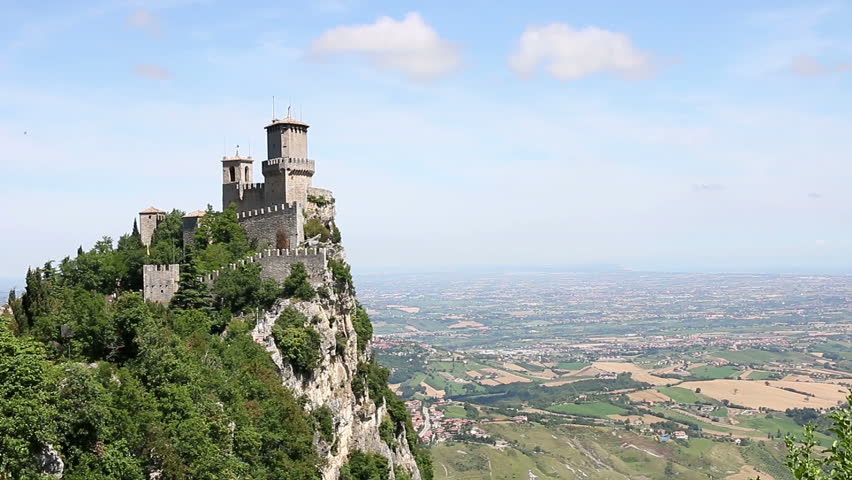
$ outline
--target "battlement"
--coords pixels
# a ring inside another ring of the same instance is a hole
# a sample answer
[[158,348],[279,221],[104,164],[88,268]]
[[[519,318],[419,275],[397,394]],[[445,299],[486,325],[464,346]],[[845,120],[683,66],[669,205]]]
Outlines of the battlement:
[[[291,266],[296,263],[303,263],[311,277],[312,282],[318,283],[325,280],[327,256],[327,248],[301,248],[299,249],[267,249],[247,257],[235,263],[229,264],[226,269],[235,270],[239,267],[249,264],[257,264],[261,266],[261,277],[281,282],[289,276]],[[225,269],[215,270],[206,275],[199,277],[199,279],[209,285],[213,284]]]
[[315,160],[303,158],[282,157],[284,158],[275,158],[262,161],[262,167],[264,171],[277,170],[288,168],[292,170],[306,171],[315,172]]
[[143,272],[162,272],[179,271],[179,264],[159,264],[155,265],[143,265]]
[[243,219],[276,213],[286,213],[291,214],[297,210],[299,204],[295,202],[276,205],[274,205],[262,208],[238,212],[236,217],[239,219]]
[[180,268],[180,264],[166,264],[164,265],[143,265],[143,298],[147,301],[155,302],[165,304],[169,303],[172,298],[179,288]]
[[245,184],[241,184],[241,186],[244,190],[259,189],[264,189],[265,185],[264,183],[249,183]]

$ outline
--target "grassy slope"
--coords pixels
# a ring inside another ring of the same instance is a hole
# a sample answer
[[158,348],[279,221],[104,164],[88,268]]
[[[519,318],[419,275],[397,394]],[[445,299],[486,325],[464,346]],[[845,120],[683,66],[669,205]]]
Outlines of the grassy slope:
[[[515,446],[500,450],[487,446],[458,443],[444,443],[432,448],[436,480],[454,479],[463,480],[485,479],[528,480],[530,471],[541,478],[583,478],[587,480],[609,479],[624,480],[631,478],[665,479],[665,465],[671,459],[679,480],[723,479],[748,461],[765,471],[784,471],[773,454],[762,451],[762,458],[748,454],[746,450],[725,442],[715,442],[705,439],[693,439],[686,445],[675,443],[659,444],[650,438],[622,432],[615,437],[608,428],[550,427],[533,425],[490,425],[488,431],[510,442],[517,442]],[[789,477],[777,476],[776,480],[788,480]]]

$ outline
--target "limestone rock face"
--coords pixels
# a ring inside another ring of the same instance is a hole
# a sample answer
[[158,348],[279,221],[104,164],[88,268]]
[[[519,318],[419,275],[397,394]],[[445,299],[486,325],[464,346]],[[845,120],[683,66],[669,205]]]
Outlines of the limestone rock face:
[[[384,402],[378,408],[367,392],[360,397],[353,392],[352,381],[360,362],[368,360],[372,351],[369,344],[364,352],[359,352],[353,322],[356,310],[356,298],[350,288],[335,288],[333,279],[328,274],[322,283],[314,285],[322,294],[310,301],[282,299],[260,319],[252,332],[254,340],[266,348],[277,366],[281,380],[297,397],[304,397],[310,410],[326,406],[333,412],[335,434],[332,442],[327,442],[315,435],[315,445],[326,461],[322,471],[323,480],[337,480],[340,469],[353,451],[375,452],[387,457],[393,466],[394,473],[404,467],[414,480],[421,480],[421,475],[403,432],[392,447],[380,438],[379,427],[388,413]],[[321,337],[321,359],[319,367],[306,374],[297,373],[279,351],[272,335],[272,328],[279,315],[288,307],[294,308],[306,316],[310,325],[318,331]],[[345,258],[341,247],[335,246],[330,249],[330,257],[341,261]],[[341,349],[337,347],[338,337],[345,338],[345,347]]]

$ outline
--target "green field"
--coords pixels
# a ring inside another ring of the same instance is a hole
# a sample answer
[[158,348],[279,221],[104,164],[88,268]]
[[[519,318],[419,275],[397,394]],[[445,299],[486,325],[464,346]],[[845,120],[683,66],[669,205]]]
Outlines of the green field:
[[776,352],[754,349],[736,351],[722,351],[714,353],[714,355],[725,359],[733,363],[749,365],[761,365],[772,362],[787,363],[792,363],[805,361],[812,362],[814,357],[804,354],[796,352]]
[[620,407],[604,402],[594,402],[590,403],[580,403],[582,404],[569,403],[547,407],[550,411],[572,415],[588,417],[604,417],[615,414],[624,414],[628,412]]
[[706,365],[689,370],[694,376],[703,379],[716,379],[733,378],[737,376],[741,373],[740,370],[733,366],[723,366],[719,367]]
[[575,371],[586,367],[590,365],[589,363],[585,362],[559,362],[555,368],[559,369]]
[[721,480],[736,472],[746,463],[757,466],[763,471],[782,472],[775,476],[776,480],[790,480],[782,464],[783,450],[774,447],[781,442],[772,442],[761,450],[759,458],[745,458],[749,447],[736,447],[733,443],[691,438],[686,445],[674,442],[660,443],[649,436],[642,436],[629,432],[613,435],[611,429],[602,427],[548,427],[540,425],[491,424],[485,430],[495,438],[509,442],[509,447],[498,449],[485,445],[455,442],[446,442],[431,447],[435,480],[529,480],[531,473],[541,479],[628,480],[635,477],[650,480],[669,480],[673,477],[664,473],[669,460],[677,480]]
[[764,380],[772,377],[777,374],[767,371],[752,371],[746,379],[753,380]]
[[456,405],[448,405],[442,409],[444,413],[447,418],[452,418],[463,419],[468,418],[464,407]]
[[678,403],[718,403],[703,395],[682,387],[657,387],[658,391],[668,396]]

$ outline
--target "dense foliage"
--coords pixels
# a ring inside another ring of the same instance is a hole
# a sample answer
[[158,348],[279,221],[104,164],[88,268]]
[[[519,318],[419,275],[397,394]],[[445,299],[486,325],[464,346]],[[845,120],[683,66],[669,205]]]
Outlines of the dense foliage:
[[367,311],[358,303],[353,320],[353,327],[357,335],[357,345],[359,352],[363,352],[373,336],[373,328]]
[[316,296],[316,292],[309,282],[309,275],[303,263],[299,262],[292,265],[290,273],[283,283],[283,296],[292,297],[303,300],[311,300]]
[[272,328],[272,335],[282,355],[293,367],[297,372],[308,373],[319,365],[321,357],[321,339],[319,333],[311,325],[306,325],[308,320],[304,314],[289,306],[279,316]]
[[332,234],[328,227],[323,224],[322,220],[316,217],[312,217],[304,223],[304,230],[305,238],[313,238],[319,236],[319,240],[322,242],[327,242],[331,238]]
[[347,463],[341,468],[340,480],[388,480],[390,477],[390,467],[387,458],[374,453],[367,453],[360,451],[355,451],[350,456]]
[[[137,226],[116,243],[105,237],[89,251],[78,250],[76,257],[28,271],[25,293],[10,292],[11,316],[0,317],[0,478],[39,478],[38,456],[54,448],[65,462],[64,479],[142,480],[157,472],[164,479],[318,479],[321,461],[313,444],[316,435],[330,443],[334,437],[334,418],[328,406],[307,413],[302,402],[281,384],[275,365],[266,350],[249,336],[256,310],[269,308],[279,296],[307,300],[315,295],[303,265],[297,263],[284,285],[261,278],[259,266],[250,263],[234,269],[226,268],[252,251],[232,208],[220,214],[208,209],[191,244],[184,245],[180,224],[182,212],[172,211],[160,224],[149,248],[142,246]],[[294,309],[286,309],[272,331],[281,352],[296,369],[306,372],[319,366],[321,338],[308,319]],[[181,263],[180,290],[168,307],[145,302],[141,296],[143,263]],[[364,385],[389,404],[395,434],[408,422],[409,442],[413,442],[413,431],[400,399],[375,382],[388,377],[375,363],[367,365]],[[380,478],[360,476],[377,464],[375,459],[354,455],[347,478]],[[365,312],[359,308],[355,322],[362,351],[373,331]],[[348,266],[338,262],[336,278],[344,286],[352,287]],[[210,290],[198,276],[216,269],[221,272]],[[418,461],[428,466],[428,457],[418,449]]]

